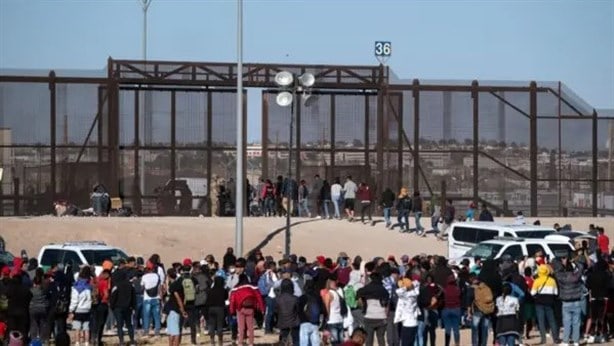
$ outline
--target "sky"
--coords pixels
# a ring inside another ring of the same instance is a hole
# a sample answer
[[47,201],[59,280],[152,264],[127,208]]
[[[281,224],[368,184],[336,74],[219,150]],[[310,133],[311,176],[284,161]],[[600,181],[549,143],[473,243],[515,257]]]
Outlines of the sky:
[[[244,62],[348,64],[377,64],[373,51],[374,41],[392,41],[392,56],[387,63],[400,78],[528,81],[562,81],[595,108],[614,108],[614,0],[556,1],[511,1],[307,0],[244,0]],[[140,0],[0,0],[0,68],[39,69],[103,69],[109,56],[118,59],[138,59],[142,57],[142,12]],[[157,60],[232,61],[236,60],[236,0],[152,0],[148,13],[148,58]],[[260,120],[250,116],[248,129],[250,140],[260,136]],[[258,109],[259,97],[250,93],[249,108]]]

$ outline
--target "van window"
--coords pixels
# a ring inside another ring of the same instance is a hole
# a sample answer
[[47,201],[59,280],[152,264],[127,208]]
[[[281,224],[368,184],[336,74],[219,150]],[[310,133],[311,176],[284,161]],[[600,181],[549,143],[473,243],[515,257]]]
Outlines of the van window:
[[55,263],[60,263],[62,255],[63,255],[63,251],[58,249],[46,249],[43,253],[42,257],[41,258],[40,265],[48,267]]
[[476,242],[479,243],[484,241],[491,240],[498,236],[500,234],[497,230],[479,229],[478,228],[477,233]]
[[512,245],[508,247],[503,251],[502,256],[505,255],[510,255],[513,260],[517,260],[522,258],[523,257],[523,253],[520,245]]
[[477,243],[476,239],[478,230],[474,228],[468,227],[454,227],[453,231],[452,232],[452,237],[453,237],[455,241],[469,243]]
[[554,232],[556,231],[544,230],[535,230],[531,231],[516,231],[516,235],[521,238],[534,239],[542,239],[546,237],[548,235],[556,233]]
[[73,264],[73,268],[75,268],[83,264],[80,258],[76,252],[72,251],[66,251],[65,255],[64,256],[63,263],[71,263]]
[[537,244],[527,244],[527,252],[529,257],[534,257],[535,253],[536,253],[539,251],[541,251],[544,255],[547,253],[543,247],[541,245]]
[[565,244],[548,244],[548,246],[554,255],[555,256],[557,256],[561,254],[567,253],[571,251],[571,245]]
[[508,232],[504,232],[504,235],[502,236],[507,237],[514,237],[513,234],[512,234]]

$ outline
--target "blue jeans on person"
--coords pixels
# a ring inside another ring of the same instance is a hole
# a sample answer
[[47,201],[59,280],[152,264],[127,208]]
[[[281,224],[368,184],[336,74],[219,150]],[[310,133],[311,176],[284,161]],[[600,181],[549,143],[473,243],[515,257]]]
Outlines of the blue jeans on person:
[[485,315],[481,312],[476,310],[472,317],[471,335],[472,341],[472,345],[477,346],[486,346],[491,322],[489,316]]
[[425,346],[424,343],[424,339],[425,323],[423,320],[419,320],[418,322],[416,340],[415,338],[414,346]]
[[344,342],[343,337],[343,323],[337,323],[333,324],[328,324],[328,329],[330,333],[330,343],[333,345],[339,345]]
[[265,332],[269,332],[272,333],[273,331],[273,326],[272,326],[275,309],[275,299],[268,296],[266,296],[265,299],[266,308],[265,317]]
[[460,330],[461,308],[444,308],[442,311],[442,321],[444,326],[445,332],[445,345],[449,346],[450,342],[451,333],[453,333],[455,344],[460,344]]
[[154,331],[156,336],[160,335],[161,324],[160,307],[160,299],[152,299],[148,300],[145,300],[143,306],[143,329],[146,335],[148,334],[150,326],[150,319],[152,315],[153,317]]
[[310,214],[308,200],[307,198],[299,200],[298,212],[299,216],[299,217],[303,217],[310,216]]
[[264,203],[264,212],[265,216],[270,216],[274,215],[276,210],[275,206],[275,202],[274,198],[270,197],[269,198],[265,198]]
[[424,230],[423,226],[421,225],[420,220],[422,216],[422,212],[415,212],[414,215],[416,227],[416,230],[418,234],[422,234],[422,233]]
[[329,200],[323,200],[322,202],[323,216],[327,219],[331,218],[330,217],[329,208],[329,204],[332,202]]
[[497,338],[500,346],[515,346],[516,335],[506,335],[505,336],[501,336]]
[[383,213],[386,226],[387,227],[389,227],[391,224],[391,208],[389,207],[384,207],[383,209]]
[[334,208],[334,217],[338,219],[340,219],[341,218],[340,213],[341,197],[340,195],[338,196],[332,196],[332,200]]
[[407,210],[399,210],[398,213],[398,218],[397,216],[399,227],[400,225],[401,230],[404,230],[409,231],[409,211]]
[[563,334],[562,341],[570,343],[579,343],[580,337],[581,314],[582,302],[580,301],[567,302],[563,301],[562,304],[563,330]]
[[138,327],[142,327],[142,316],[143,308],[144,296],[141,294],[137,294],[136,297],[136,305],[135,310],[133,316],[133,325],[135,329],[135,330],[140,328]]
[[439,312],[436,310],[425,309],[425,329],[423,334],[424,338],[424,346],[428,346],[427,338],[430,339],[430,346],[436,346],[436,331],[438,326],[439,320]]
[[320,338],[318,325],[307,322],[304,323],[301,323],[300,327],[299,338],[300,342],[300,346],[320,346]]
[[540,343],[546,343],[546,319],[552,336],[554,342],[558,341],[559,331],[556,321],[553,307],[546,305],[536,304],[535,309],[541,341]]
[[132,313],[131,309],[127,308],[116,308],[114,311],[114,315],[117,322],[117,331],[120,345],[124,345],[124,333],[123,329],[125,323],[128,331],[128,335],[131,343],[135,345],[134,330],[132,320]]

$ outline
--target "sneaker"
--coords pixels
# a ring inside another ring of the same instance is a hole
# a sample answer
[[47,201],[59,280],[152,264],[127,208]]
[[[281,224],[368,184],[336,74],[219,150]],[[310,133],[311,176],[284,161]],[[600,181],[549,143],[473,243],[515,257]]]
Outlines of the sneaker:
[[567,343],[560,343],[556,346],[571,346]]
[[596,343],[595,342],[595,336],[589,335],[587,335],[585,339],[585,343],[590,344]]
[[322,219],[322,216],[318,215],[317,217],[316,215],[316,219]]

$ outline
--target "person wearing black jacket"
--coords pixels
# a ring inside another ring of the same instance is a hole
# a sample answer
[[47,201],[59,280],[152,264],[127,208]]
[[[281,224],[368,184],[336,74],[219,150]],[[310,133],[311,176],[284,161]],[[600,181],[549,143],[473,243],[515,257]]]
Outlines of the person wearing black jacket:
[[280,286],[280,293],[276,298],[276,303],[275,310],[278,317],[277,326],[280,330],[280,341],[284,344],[288,344],[286,342],[290,337],[293,345],[299,345],[299,328],[298,305],[298,299],[294,294],[294,283],[289,279],[283,279]]
[[493,222],[494,220],[492,213],[489,210],[486,204],[482,204],[482,210],[479,216],[478,221],[482,221]]
[[[331,186],[328,180],[324,180],[322,184],[322,186],[319,193],[319,200],[321,201],[323,214],[322,217],[328,219],[332,219],[332,215],[330,214],[329,207],[332,201],[331,190]],[[318,213],[320,212],[319,210]]]
[[8,284],[7,290],[8,306],[6,314],[7,316],[7,326],[9,331],[19,331],[23,337],[26,344],[28,342],[29,320],[28,311],[29,313],[29,305],[32,298],[32,294],[27,286],[24,285],[20,273],[11,278]]
[[33,287],[30,290],[32,294],[32,298],[29,305],[30,321],[30,337],[40,339],[43,344],[47,343],[49,339],[48,319],[47,318],[48,314],[50,294],[48,289],[48,285],[44,282],[44,274],[42,268],[37,268],[34,273]]
[[416,227],[416,234],[420,236],[426,236],[425,230],[423,226],[421,225],[420,220],[422,216],[423,206],[423,202],[419,191],[415,191],[413,195],[412,202],[412,211],[414,215]]
[[315,289],[313,279],[305,282],[304,290],[305,294],[298,299],[298,306],[300,325],[299,336],[300,334],[300,340],[309,340],[313,346],[320,343],[319,329],[318,330],[324,309],[324,305],[321,297]]
[[223,331],[225,316],[225,303],[228,298],[228,292],[225,287],[225,283],[223,278],[219,276],[215,276],[213,285],[209,291],[207,300],[205,305],[207,313],[207,324],[209,336],[211,341],[211,345],[216,346],[215,337],[217,334],[218,338],[219,346],[223,346]]
[[388,228],[392,225],[391,220],[391,213],[396,197],[393,191],[388,187],[382,193],[380,201],[380,205],[383,211],[385,222],[385,227]]
[[412,198],[409,196],[407,188],[403,187],[400,191],[397,201],[397,209],[398,215],[397,217],[398,221],[398,225],[401,227],[400,232],[409,232],[409,215],[412,209]]
[[124,345],[124,334],[123,330],[124,324],[126,325],[131,344],[136,344],[135,341],[134,330],[132,322],[132,312],[136,306],[136,294],[133,285],[128,279],[126,270],[118,270],[114,276],[112,282],[113,286],[112,288],[110,305],[117,323],[118,336],[120,345]]
[[371,281],[365,286],[359,289],[356,294],[357,299],[362,303],[364,315],[364,322],[367,333],[367,337],[366,346],[373,346],[374,336],[377,335],[377,340],[379,345],[386,345],[385,335],[387,327],[387,310],[388,302],[390,297],[388,292],[382,283],[383,279],[379,272],[373,272],[370,276]]
[[226,253],[223,258],[223,269],[227,272],[230,266],[234,266],[237,260],[236,256],[234,254],[234,250],[232,247],[228,247]]
[[50,331],[55,336],[59,335],[67,331],[66,320],[68,316],[68,311],[70,300],[71,287],[68,283],[68,279],[62,270],[58,268],[57,264],[52,264],[49,274],[49,290],[50,294],[49,305],[48,323]]

